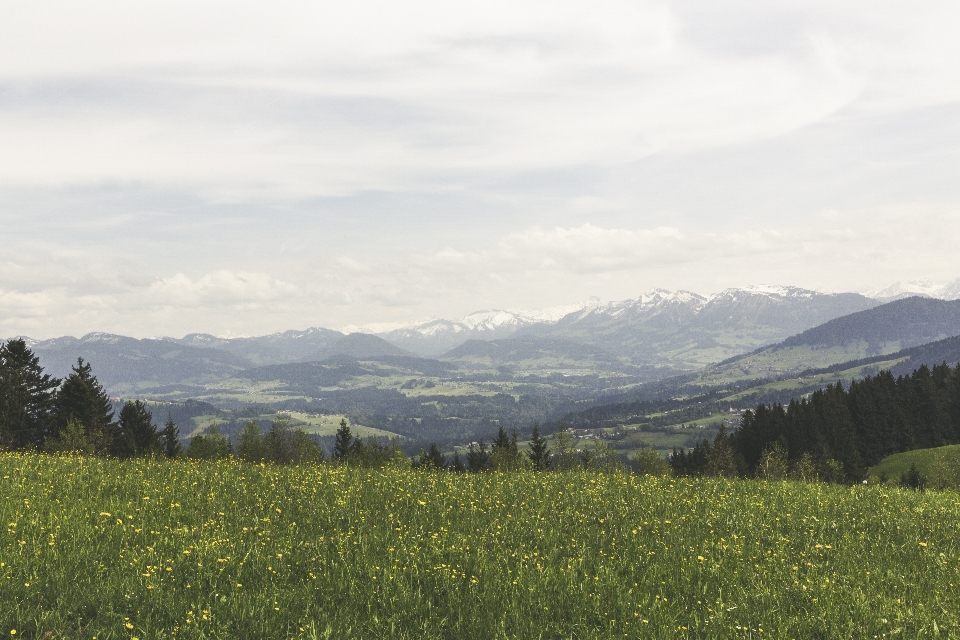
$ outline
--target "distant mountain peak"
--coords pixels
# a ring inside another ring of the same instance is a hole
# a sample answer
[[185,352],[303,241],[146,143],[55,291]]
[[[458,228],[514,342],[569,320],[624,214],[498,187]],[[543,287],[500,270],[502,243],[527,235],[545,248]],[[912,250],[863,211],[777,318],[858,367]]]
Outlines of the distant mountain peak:
[[926,279],[919,279],[906,282],[897,282],[883,289],[866,291],[864,295],[883,301],[890,301],[915,296],[953,300],[960,298],[960,278],[946,284],[939,283]]

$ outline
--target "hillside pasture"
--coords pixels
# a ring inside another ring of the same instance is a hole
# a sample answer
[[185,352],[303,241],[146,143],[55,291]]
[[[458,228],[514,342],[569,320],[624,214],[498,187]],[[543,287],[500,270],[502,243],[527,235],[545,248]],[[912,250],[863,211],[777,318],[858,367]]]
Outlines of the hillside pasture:
[[0,453],[0,517],[7,531],[0,539],[0,620],[10,637],[187,638],[233,637],[566,638],[658,637],[671,638],[951,637],[960,634],[960,542],[955,535],[960,499],[956,493],[916,492],[880,487],[699,479],[674,479],[578,473],[503,473],[457,474],[396,469],[376,470],[330,466],[279,467],[227,462],[116,460]]

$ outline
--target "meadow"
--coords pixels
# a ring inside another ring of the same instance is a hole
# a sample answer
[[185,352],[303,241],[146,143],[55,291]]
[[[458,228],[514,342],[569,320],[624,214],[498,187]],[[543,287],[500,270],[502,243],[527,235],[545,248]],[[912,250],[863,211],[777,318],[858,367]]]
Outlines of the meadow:
[[912,492],[886,487],[549,472],[459,474],[401,469],[378,470],[329,465],[290,467],[224,462],[96,459],[0,453],[0,510],[4,527],[0,550],[0,635],[18,638],[304,637],[517,638],[750,638],[927,637],[960,635],[960,495],[950,492]]

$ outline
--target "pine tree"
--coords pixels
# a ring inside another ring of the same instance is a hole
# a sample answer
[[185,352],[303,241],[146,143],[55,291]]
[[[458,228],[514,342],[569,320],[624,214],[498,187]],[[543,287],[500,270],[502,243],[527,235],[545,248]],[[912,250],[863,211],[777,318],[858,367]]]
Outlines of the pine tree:
[[117,424],[113,421],[114,415],[110,400],[103,388],[92,373],[91,365],[78,358],[77,364],[72,368],[72,372],[64,381],[56,395],[54,405],[53,435],[58,434],[71,418],[83,425],[94,452],[102,454],[110,451],[111,445],[117,434]]
[[266,459],[266,454],[260,427],[256,420],[251,419],[245,425],[239,436],[236,449],[237,457],[245,462],[258,463]]
[[436,443],[431,443],[430,448],[427,454],[427,459],[432,466],[438,469],[443,469],[446,465],[445,457],[443,456]]
[[111,443],[111,453],[121,458],[137,457],[159,452],[161,447],[159,434],[152,423],[152,415],[140,400],[126,402],[120,412],[119,421],[116,436]]
[[340,461],[345,460],[351,450],[352,438],[351,431],[347,422],[346,418],[343,418],[337,431],[333,453],[333,458]]
[[161,445],[164,455],[169,458],[174,458],[181,454],[182,450],[182,446],[179,440],[179,429],[172,419],[172,417],[168,412],[168,418],[163,429],[160,434]]
[[40,446],[52,434],[55,390],[61,381],[44,373],[37,356],[30,350],[23,339],[12,339],[0,347],[0,447],[19,448]]
[[449,468],[450,471],[460,473],[464,472],[466,469],[459,455],[459,453],[455,451],[453,460]]
[[471,443],[468,449],[467,456],[467,467],[470,472],[478,472],[483,471],[489,468],[490,455],[487,451],[485,441],[481,439],[478,447]]
[[527,455],[535,470],[540,472],[548,468],[549,452],[546,439],[540,435],[539,426],[536,422],[533,428],[531,441],[528,446],[530,450]]

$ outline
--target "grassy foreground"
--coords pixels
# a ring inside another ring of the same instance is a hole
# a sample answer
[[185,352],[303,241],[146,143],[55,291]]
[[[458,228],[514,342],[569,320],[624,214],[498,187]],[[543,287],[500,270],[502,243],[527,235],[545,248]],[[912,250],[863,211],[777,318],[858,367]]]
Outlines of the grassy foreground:
[[0,508],[4,532],[0,549],[0,637],[37,638],[385,637],[546,638],[642,637],[753,638],[927,637],[960,635],[960,494],[916,493],[887,488],[547,473],[461,475],[397,470],[375,471],[324,466],[291,468],[224,463],[129,461],[0,453]]

